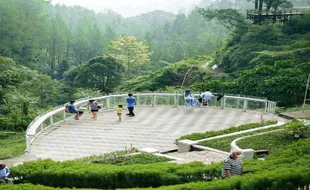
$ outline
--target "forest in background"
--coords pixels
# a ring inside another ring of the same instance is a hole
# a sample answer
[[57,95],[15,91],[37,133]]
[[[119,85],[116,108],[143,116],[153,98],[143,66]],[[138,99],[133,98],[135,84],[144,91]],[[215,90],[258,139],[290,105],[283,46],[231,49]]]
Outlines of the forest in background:
[[[174,14],[162,11],[156,11],[128,18],[109,10],[99,13],[78,6],[70,7],[59,5],[53,5],[44,0],[10,0],[0,0],[0,125],[2,130],[25,130],[28,124],[39,114],[55,106],[63,104],[69,100],[115,92],[160,91],[181,91],[187,88],[197,91],[203,91],[208,88],[215,92],[222,92],[266,97],[277,102],[282,106],[292,106],[300,103],[300,97],[304,94],[305,79],[309,72],[309,17],[298,18],[289,24],[285,25],[269,23],[254,25],[244,17],[245,9],[253,7],[253,3],[243,0],[238,1],[220,0],[212,2],[202,1],[200,6],[210,10],[196,9],[187,14]],[[302,0],[294,0],[293,5],[307,6],[309,2]],[[221,68],[215,71],[210,68],[215,63]],[[182,85],[185,75],[187,75],[186,81]]]
[[97,96],[115,91],[122,82],[138,75],[143,75],[178,61],[196,56],[210,55],[214,50],[220,48],[228,34],[225,28],[220,26],[216,21],[206,21],[195,9],[187,15],[181,13],[177,15],[159,10],[129,18],[124,18],[119,14],[109,10],[98,13],[79,6],[69,7],[62,5],[53,6],[50,2],[43,0],[31,0],[27,1],[21,0],[0,0],[0,68],[0,124],[2,129],[24,129],[35,116],[45,110],[73,99],[89,96]]

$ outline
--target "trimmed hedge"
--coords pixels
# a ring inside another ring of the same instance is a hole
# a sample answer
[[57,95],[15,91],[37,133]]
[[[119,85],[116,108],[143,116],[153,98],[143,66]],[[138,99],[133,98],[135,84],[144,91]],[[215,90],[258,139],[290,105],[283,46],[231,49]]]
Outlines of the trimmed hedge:
[[[17,184],[19,185],[15,184],[16,185],[10,184],[0,184],[0,189],[7,190],[73,190],[69,188],[56,188],[39,185],[27,184]],[[88,189],[78,189],[74,188],[72,189],[81,190],[90,190]]]
[[226,134],[232,133],[245,130],[250,129],[256,128],[269,125],[276,124],[277,122],[278,121],[273,121],[269,120],[271,121],[266,121],[262,124],[263,123],[254,123],[244,124],[237,127],[233,127],[235,126],[229,128],[217,131],[207,131],[203,133],[194,133],[187,135],[183,136],[175,141],[187,139],[192,140],[198,140],[216,136]]
[[22,182],[29,182],[35,184],[39,184],[56,187],[97,188],[123,188],[146,187],[157,187],[165,185],[171,185],[180,184],[197,181],[205,181],[210,178],[219,177],[222,164],[220,163],[209,166],[197,162],[186,164],[162,163],[143,165],[135,165],[121,166],[97,164],[89,164],[81,162],[68,161],[64,162],[57,162],[50,160],[41,160],[33,162],[29,162],[11,169],[11,175],[14,177],[22,177]]
[[[156,188],[158,190],[292,190],[296,189],[304,190],[308,190],[310,185],[310,169],[304,169],[300,167],[299,168],[287,170],[288,169],[280,169],[272,171],[267,171],[259,175],[254,174],[242,176],[235,176],[231,178],[223,180],[215,180],[211,182],[200,182],[184,184],[181,185],[167,186]],[[145,189],[139,189],[135,188],[129,190],[147,190]]]

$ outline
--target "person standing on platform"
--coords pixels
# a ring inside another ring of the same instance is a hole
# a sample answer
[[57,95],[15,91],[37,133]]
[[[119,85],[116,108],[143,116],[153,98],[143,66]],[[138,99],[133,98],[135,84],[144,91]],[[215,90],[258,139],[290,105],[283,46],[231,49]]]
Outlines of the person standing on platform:
[[126,104],[129,112],[128,114],[125,114],[131,117],[135,116],[134,112],[132,111],[134,111],[134,107],[136,103],[136,100],[131,93],[129,93],[125,100],[126,100]]
[[116,112],[118,116],[118,122],[121,122],[122,117],[123,105],[118,105],[117,109],[116,107]]
[[95,100],[89,100],[89,104],[92,115],[92,118],[95,120],[97,120],[97,114],[100,108],[101,108]]

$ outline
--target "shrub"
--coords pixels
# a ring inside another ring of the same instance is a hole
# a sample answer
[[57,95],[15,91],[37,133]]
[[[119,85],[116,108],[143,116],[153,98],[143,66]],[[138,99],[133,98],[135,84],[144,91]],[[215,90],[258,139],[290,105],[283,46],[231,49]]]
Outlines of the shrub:
[[91,164],[75,161],[55,162],[51,160],[40,160],[33,162],[29,162],[11,169],[11,175],[14,177],[22,177],[21,182],[29,182],[35,184],[39,184],[56,187],[97,188],[109,188],[107,189],[120,188],[147,187],[157,187],[165,185],[169,185],[178,184],[196,181],[205,181],[211,178],[220,176],[220,172],[221,164],[217,164],[210,166],[206,166],[201,163],[192,163],[179,165],[174,163],[160,163],[144,165],[138,164],[134,165],[120,166],[97,164]]
[[16,156],[23,154],[26,147],[25,144],[25,133],[23,132],[9,133],[5,133],[2,131],[0,131],[0,144],[1,150],[0,155],[0,159],[4,159]]
[[295,119],[291,121],[288,126],[287,131],[286,131],[288,136],[295,138],[295,139],[304,138],[306,137],[310,130],[309,131],[309,126],[304,125],[304,123],[303,121],[299,121]]
[[137,153],[139,154],[131,155],[118,155],[118,156],[115,154],[106,154],[97,156],[93,156],[81,159],[79,159],[79,160],[90,163],[104,164],[121,165],[143,164],[147,164],[163,162],[167,162],[171,160],[171,159],[165,157],[159,156],[154,155],[149,153]]
[[[56,188],[39,185],[27,184],[17,184],[19,185],[15,184],[14,185],[12,184],[0,184],[0,189],[17,190],[22,190],[20,189],[25,190],[71,190],[68,188]],[[85,189],[77,189],[80,190],[87,190]]]

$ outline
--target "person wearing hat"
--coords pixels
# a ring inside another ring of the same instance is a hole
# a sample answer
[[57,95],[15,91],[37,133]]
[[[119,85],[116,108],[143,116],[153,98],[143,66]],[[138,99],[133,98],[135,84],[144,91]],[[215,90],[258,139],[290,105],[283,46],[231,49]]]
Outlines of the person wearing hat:
[[10,171],[8,167],[4,164],[0,164],[0,183],[6,181],[8,176],[10,173]]
[[241,158],[242,154],[242,150],[238,149],[233,149],[231,152],[230,156],[226,159],[224,161],[224,167],[222,170],[222,177],[227,178],[231,177],[232,176],[238,175],[242,175],[243,171],[242,161]]

